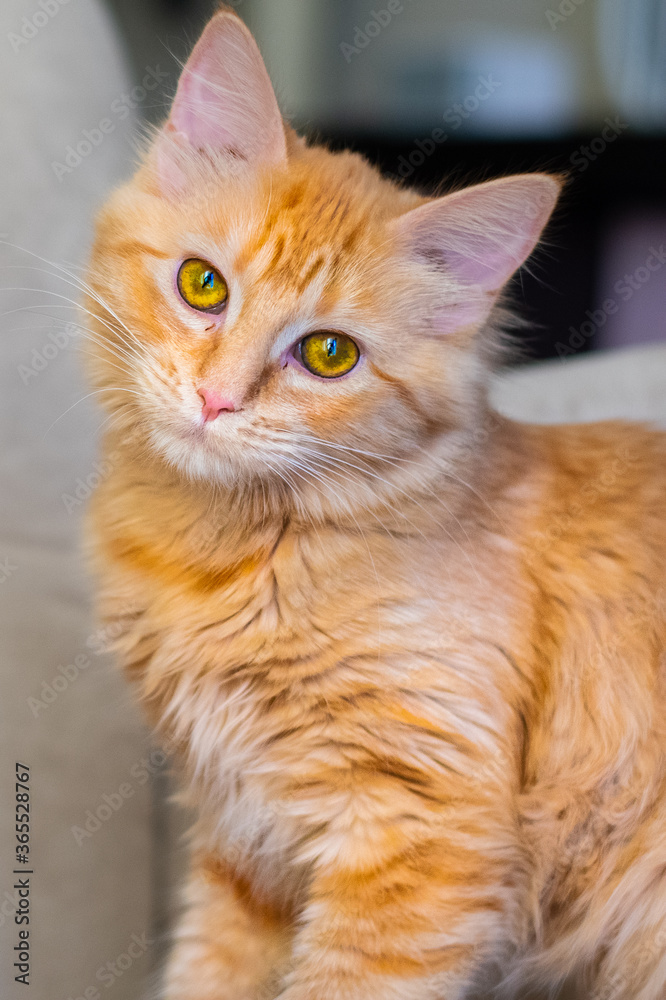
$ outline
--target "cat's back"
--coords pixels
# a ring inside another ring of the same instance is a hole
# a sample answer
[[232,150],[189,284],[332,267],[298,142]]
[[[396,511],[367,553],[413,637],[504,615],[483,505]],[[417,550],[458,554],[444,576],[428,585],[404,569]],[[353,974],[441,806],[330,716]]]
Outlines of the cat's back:
[[642,424],[615,421],[599,423],[525,428],[536,481],[535,501],[528,517],[524,543],[530,560],[536,561],[540,553],[544,558],[541,569],[576,580],[581,572],[595,578],[601,591],[605,579],[631,580],[635,574],[649,579],[653,585],[665,584],[666,562],[666,433]]
[[621,869],[646,818],[663,810],[663,779],[666,748],[666,524],[664,501],[666,486],[666,434],[642,425],[617,422],[523,429],[532,461],[533,503],[526,516],[520,544],[532,611],[524,623],[523,662],[528,664],[535,694],[527,712],[521,786],[521,824],[536,863],[534,886],[545,911],[546,926],[568,929],[568,907],[616,865]]
[[[506,594],[511,583],[515,589],[503,608],[511,619],[509,649],[527,679],[526,725],[530,735],[532,780],[548,777],[575,787],[593,786],[599,777],[592,763],[630,757],[625,749],[644,739],[666,746],[666,731],[661,723],[666,697],[666,433],[646,425],[617,421],[553,426],[506,423],[500,429],[494,452],[495,490],[488,481],[490,506],[501,513],[508,545],[496,575]],[[497,597],[485,590],[485,609],[496,606]]]

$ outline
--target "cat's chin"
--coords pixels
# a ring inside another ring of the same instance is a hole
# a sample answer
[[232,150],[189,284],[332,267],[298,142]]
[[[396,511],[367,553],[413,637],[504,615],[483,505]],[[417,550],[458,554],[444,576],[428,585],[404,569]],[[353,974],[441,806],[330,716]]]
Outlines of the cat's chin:
[[210,482],[229,488],[233,488],[258,482],[267,471],[259,456],[254,457],[251,449],[238,442],[221,440],[219,436],[212,436],[205,425],[194,426],[177,432],[153,429],[149,438],[150,447],[169,467],[175,468],[185,479]]

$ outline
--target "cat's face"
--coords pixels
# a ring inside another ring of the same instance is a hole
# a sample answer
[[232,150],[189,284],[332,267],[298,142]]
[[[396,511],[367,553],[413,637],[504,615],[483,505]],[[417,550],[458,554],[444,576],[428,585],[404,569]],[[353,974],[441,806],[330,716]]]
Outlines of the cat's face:
[[508,178],[432,201],[396,187],[359,157],[304,145],[282,122],[268,78],[252,38],[234,14],[220,13],[214,17],[185,68],[169,120],[134,181],[114,197],[101,218],[90,279],[99,300],[88,303],[96,314],[93,377],[107,405],[127,427],[138,427],[150,446],[185,475],[228,484],[277,480],[298,491],[307,483],[334,495],[341,482],[353,481],[370,491],[434,438],[463,432],[471,423],[485,383],[487,328],[502,285],[532,250],[556,199],[559,183],[541,174]]

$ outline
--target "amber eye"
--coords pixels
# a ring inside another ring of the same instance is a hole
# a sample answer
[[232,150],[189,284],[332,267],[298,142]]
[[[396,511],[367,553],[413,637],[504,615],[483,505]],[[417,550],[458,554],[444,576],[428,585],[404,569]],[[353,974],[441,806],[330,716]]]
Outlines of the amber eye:
[[351,338],[342,333],[325,331],[311,334],[302,340],[300,344],[300,356],[304,365],[312,374],[325,378],[334,378],[339,377],[351,371],[358,362],[360,354],[358,346]]
[[179,292],[184,300],[191,306],[199,311],[211,313],[220,313],[224,307],[228,298],[228,286],[219,271],[203,260],[197,259],[188,259],[180,267],[177,280]]

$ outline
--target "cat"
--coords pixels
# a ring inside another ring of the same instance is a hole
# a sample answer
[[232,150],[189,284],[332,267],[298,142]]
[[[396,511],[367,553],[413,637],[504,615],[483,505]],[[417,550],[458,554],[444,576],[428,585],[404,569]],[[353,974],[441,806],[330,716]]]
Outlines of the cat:
[[90,506],[88,534],[102,618],[150,720],[182,772],[182,799],[196,810],[185,906],[161,988],[164,1000],[448,1000],[490,994],[491,983],[516,996],[533,983],[553,989],[573,975],[596,1000],[662,1000],[666,995],[666,520],[666,435],[624,422],[560,427],[521,425],[492,412],[488,383],[505,347],[507,281],[535,250],[560,193],[562,178],[541,173],[509,176],[430,198],[393,182],[358,155],[307,143],[284,122],[255,40],[234,11],[222,6],[213,16],[183,70],[168,120],[156,134],[134,178],[114,194],[100,215],[89,273],[90,379],[111,420],[102,447],[114,459]]

